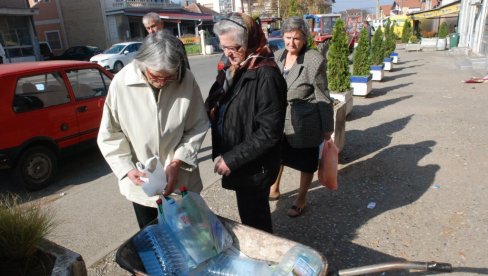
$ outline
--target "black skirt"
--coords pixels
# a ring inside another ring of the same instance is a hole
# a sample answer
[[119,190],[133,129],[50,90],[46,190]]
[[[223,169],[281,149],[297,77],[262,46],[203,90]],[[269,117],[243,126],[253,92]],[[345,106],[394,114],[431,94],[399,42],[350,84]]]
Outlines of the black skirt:
[[319,147],[303,148],[294,148],[290,145],[284,136],[282,143],[282,165],[298,170],[302,172],[313,173],[317,171],[318,167]]

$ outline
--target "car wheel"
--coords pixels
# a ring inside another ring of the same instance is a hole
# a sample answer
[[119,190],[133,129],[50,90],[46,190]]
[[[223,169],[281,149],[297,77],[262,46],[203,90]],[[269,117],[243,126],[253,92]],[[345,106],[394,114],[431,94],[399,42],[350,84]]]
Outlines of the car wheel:
[[123,68],[124,64],[123,66],[122,62],[118,61],[116,62],[115,62],[114,66],[114,70],[112,70],[116,73],[120,71]]
[[42,146],[36,146],[27,149],[22,153],[14,168],[12,177],[14,181],[24,186],[27,190],[34,191],[39,190],[46,187],[53,182],[57,171],[57,167],[58,163],[57,158],[53,151],[46,147]]

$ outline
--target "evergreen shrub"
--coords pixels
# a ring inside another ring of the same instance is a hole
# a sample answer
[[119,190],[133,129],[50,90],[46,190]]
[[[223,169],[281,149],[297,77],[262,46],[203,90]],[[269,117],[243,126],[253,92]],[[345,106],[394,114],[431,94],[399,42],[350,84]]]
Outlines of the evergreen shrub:
[[358,76],[368,76],[370,73],[370,68],[369,55],[370,49],[367,30],[363,28],[360,33],[359,41],[357,46],[354,52],[353,61],[353,75]]
[[373,36],[371,47],[371,60],[370,60],[372,65],[382,65],[384,60],[383,55],[384,50],[383,49],[383,31],[379,27],[375,32]]
[[346,34],[344,22],[340,19],[338,19],[335,24],[333,31],[332,41],[331,41],[328,52],[327,71],[328,87],[330,91],[344,92],[350,89],[350,80],[349,61],[348,56],[349,52],[348,41]]

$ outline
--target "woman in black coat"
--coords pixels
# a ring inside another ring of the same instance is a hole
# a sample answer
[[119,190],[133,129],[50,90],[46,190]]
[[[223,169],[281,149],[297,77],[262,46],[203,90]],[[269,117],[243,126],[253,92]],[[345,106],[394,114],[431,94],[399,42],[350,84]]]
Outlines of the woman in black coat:
[[286,105],[286,83],[274,61],[272,52],[266,45],[266,39],[262,30],[258,23],[245,14],[234,13],[215,24],[214,31],[218,36],[223,50],[230,64],[218,74],[217,79],[210,91],[206,104],[212,124],[212,140],[213,150],[212,154],[215,164],[214,171],[222,176],[222,184],[224,188],[235,190],[238,208],[242,223],[272,233],[272,224],[268,197],[271,185],[278,175],[281,160],[280,151],[280,142],[283,134]]

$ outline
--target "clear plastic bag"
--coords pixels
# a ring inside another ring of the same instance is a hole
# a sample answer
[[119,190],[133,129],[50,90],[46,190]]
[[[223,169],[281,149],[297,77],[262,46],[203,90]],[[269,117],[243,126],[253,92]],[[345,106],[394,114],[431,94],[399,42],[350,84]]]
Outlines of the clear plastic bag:
[[164,220],[192,259],[192,263],[189,268],[193,268],[199,264],[217,255],[232,245],[232,238],[220,221],[208,207],[204,201],[198,194],[191,192],[187,192],[181,199],[176,201],[171,198],[162,200],[162,207]]

